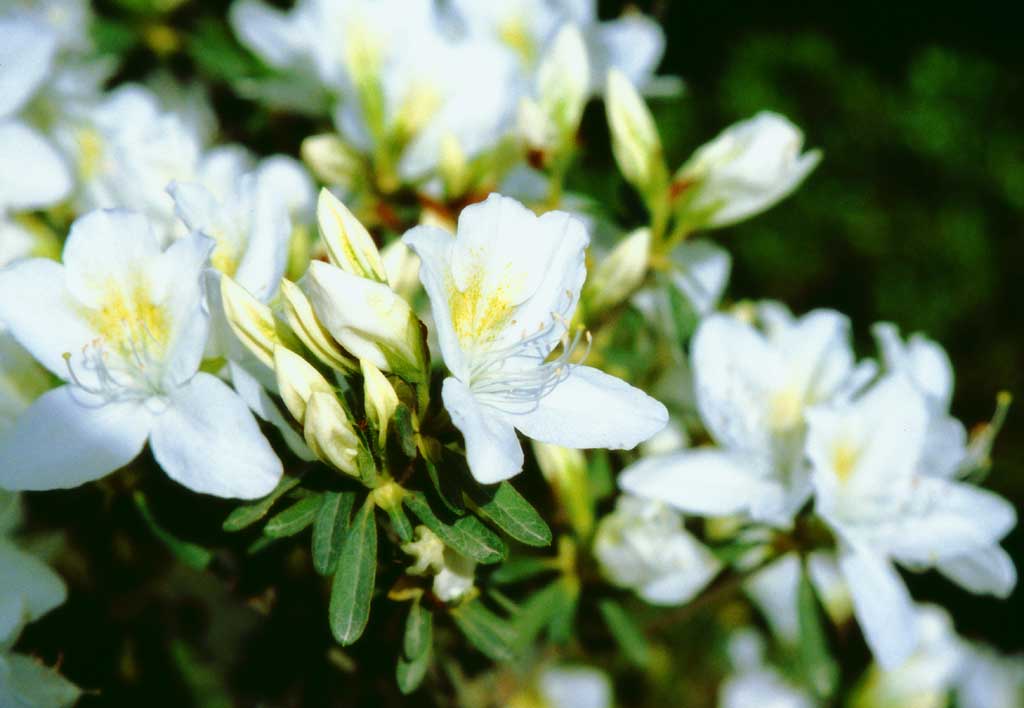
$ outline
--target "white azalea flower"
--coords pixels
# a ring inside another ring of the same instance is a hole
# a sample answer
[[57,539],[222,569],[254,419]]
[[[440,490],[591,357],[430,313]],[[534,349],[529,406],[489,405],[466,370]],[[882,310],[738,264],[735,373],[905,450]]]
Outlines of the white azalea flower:
[[564,665],[551,667],[544,670],[539,677],[537,683],[538,690],[546,708],[610,708],[613,704],[613,690],[611,682],[607,674],[595,668],[579,665]]
[[592,68],[591,89],[599,92],[609,69],[615,68],[625,73],[633,84],[643,88],[656,88],[656,81],[653,75],[664,53],[665,37],[660,25],[652,19],[634,11],[627,12],[614,21],[598,22],[596,3],[592,0],[516,0],[492,3],[469,0],[454,0],[450,4],[456,23],[471,35],[500,43],[517,57],[523,70],[530,76],[535,72],[544,57],[548,56],[557,32],[567,24],[577,24],[585,40],[588,52],[588,61]]
[[990,647],[969,645],[965,650],[965,658],[956,685],[956,705],[962,708],[999,708],[1024,705],[1024,655],[1019,654],[1010,656],[1001,655]]
[[18,638],[24,625],[37,619],[65,602],[67,592],[63,580],[44,562],[21,549],[7,536],[19,522],[19,495],[0,489],[0,706],[13,708],[58,707],[73,704],[81,692],[76,687],[54,671],[31,657],[9,651]]
[[165,110],[154,93],[141,85],[125,84],[112,91],[95,105],[82,109],[75,120],[57,128],[57,136],[66,152],[72,156],[77,168],[79,184],[74,204],[80,213],[98,208],[126,208],[141,212],[150,219],[163,243],[182,233],[176,224],[173,199],[165,191],[170,182],[195,180],[200,173],[203,147],[198,127],[181,115]]
[[756,519],[786,525],[810,495],[809,471],[804,461],[805,409],[814,404],[846,397],[873,373],[870,365],[855,367],[847,319],[838,312],[820,309],[796,319],[779,305],[768,303],[759,308],[764,331],[734,316],[722,314],[709,315],[700,325],[693,339],[691,355],[698,409],[705,426],[719,446],[694,448],[671,455],[646,458],[629,467],[618,479],[622,490],[668,503],[686,513],[712,516],[745,513]]
[[68,383],[41,396],[0,440],[0,486],[12,489],[48,489],[73,487],[115,471],[136,457],[148,440],[156,460],[173,479],[196,491],[227,497],[256,498],[271,492],[282,474],[282,467],[242,400],[220,380],[198,370],[209,326],[201,308],[200,274],[213,244],[199,234],[180,240],[162,252],[156,233],[144,217],[130,212],[115,210],[93,212],[75,221],[64,249],[63,265],[43,259],[22,260],[0,273],[0,320],[6,322],[15,338],[41,363]]
[[763,639],[752,630],[738,632],[729,641],[729,652],[735,671],[719,687],[718,708],[813,708],[817,704],[807,693],[787,680],[774,668],[764,662],[764,652]]
[[879,708],[945,708],[948,704],[950,692],[963,666],[965,658],[963,643],[954,630],[951,618],[945,610],[935,605],[920,605],[915,608],[915,624],[920,643],[913,655],[896,667],[886,670],[876,665],[871,668],[863,681],[855,691],[854,704]]
[[[443,359],[452,375],[443,382],[443,400],[455,424],[464,435],[470,469],[478,481],[491,484],[511,477],[521,471],[524,457],[515,429],[536,440],[567,447],[629,449],[658,432],[668,421],[664,406],[623,381],[572,361],[580,335],[569,336],[569,325],[585,278],[584,251],[589,241],[583,225],[563,212],[551,212],[539,217],[514,200],[494,194],[483,203],[466,208],[460,216],[456,236],[432,227],[416,227],[402,239],[421,257],[420,277],[431,303]],[[561,354],[551,360],[550,355],[562,343]]]
[[[800,639],[798,592],[802,569],[799,555],[788,553],[755,574],[744,583],[744,589],[763,613],[774,635],[783,642],[795,646]],[[839,571],[834,554],[824,551],[815,551],[807,555],[807,570],[813,587],[821,603],[834,623],[841,624],[847,620],[851,612],[849,591]]]
[[712,141],[698,149],[675,177],[676,183],[685,187],[679,199],[686,216],[695,227],[714,228],[731,225],[766,210],[790,194],[816,166],[822,157],[818,149],[802,153],[804,137],[801,131],[783,116],[769,112],[761,112],[753,118],[733,125]]
[[[268,302],[276,293],[287,264],[288,248],[292,232],[291,213],[293,206],[302,208],[302,200],[313,189],[310,183],[305,196],[300,190],[286,191],[293,178],[299,180],[305,176],[299,165],[282,157],[288,162],[266,161],[253,171],[216,176],[209,187],[200,182],[172,182],[168,187],[178,215],[189,231],[202,233],[216,241],[210,262],[217,271],[230,276],[261,302]],[[282,170],[295,173],[283,175]]]
[[0,107],[0,220],[4,220],[9,212],[42,208],[58,202],[67,196],[72,186],[69,170],[62,156],[41,133],[18,116],[51,75],[59,38],[53,30],[30,16],[12,15],[0,18]]
[[930,415],[927,434],[929,439],[925,454],[921,461],[921,473],[929,475],[950,478],[956,475],[967,459],[967,433],[962,423],[949,415],[953,392],[954,374],[951,362],[942,346],[920,334],[915,334],[903,341],[896,326],[890,323],[878,323],[872,329],[886,371],[904,375],[926,399]]
[[[840,540],[840,567],[851,592],[855,611],[868,642],[882,667],[891,668],[907,658],[918,644],[910,595],[892,564],[894,560],[913,569],[922,569],[979,554],[1005,556],[998,543],[1017,523],[1013,506],[997,495],[968,484],[919,473],[928,438],[929,411],[927,401],[902,375],[886,376],[851,404],[821,406],[808,413],[809,425],[806,450],[812,464],[817,512],[832,526]],[[1006,566],[997,566],[1005,575],[982,582],[971,580],[962,583],[968,589],[1006,596],[1016,583],[1011,560],[1006,556]]]
[[469,37],[455,37],[448,33],[432,0],[341,1],[305,0],[285,14],[254,0],[239,0],[231,9],[231,22],[242,41],[274,68],[307,75],[340,98],[335,115],[336,126],[346,140],[367,153],[399,146],[398,173],[405,180],[418,180],[438,165],[445,142],[453,141],[462,154],[470,158],[491,147],[510,127],[518,95],[514,60],[493,43]]
[[695,538],[684,528],[682,515],[660,503],[624,495],[617,502],[615,510],[599,522],[594,543],[594,552],[605,576],[615,585],[632,589],[647,602],[659,605],[680,605],[690,601],[714,578],[721,568],[721,563]]

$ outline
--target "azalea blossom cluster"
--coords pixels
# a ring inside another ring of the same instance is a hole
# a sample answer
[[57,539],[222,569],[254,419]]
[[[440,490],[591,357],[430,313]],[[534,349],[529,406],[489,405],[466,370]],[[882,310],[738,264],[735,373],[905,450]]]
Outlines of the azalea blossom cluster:
[[[788,118],[765,111],[726,129],[672,172],[645,97],[677,92],[679,82],[655,73],[666,43],[657,22],[637,12],[599,21],[593,1],[521,0],[510,3],[300,0],[289,10],[236,0],[225,21],[264,67],[232,88],[265,109],[298,112],[330,128],[301,138],[300,154],[259,157],[243,145],[218,143],[217,121],[201,89],[164,77],[107,87],[117,64],[95,53],[88,31],[91,11],[83,1],[4,6],[0,24],[0,535],[0,705],[69,705],[79,691],[52,669],[13,650],[22,627],[63,603],[67,590],[51,568],[10,541],[22,492],[74,488],[128,469],[162,472],[199,496],[232,500],[224,534],[256,533],[260,544],[305,542],[311,566],[330,590],[324,618],[339,645],[357,643],[378,612],[404,613],[394,675],[403,694],[442,678],[433,656],[455,643],[432,638],[445,631],[499,667],[455,686],[465,705],[602,708],[614,702],[614,685],[572,637],[595,616],[636,668],[651,668],[650,629],[730,587],[747,595],[786,652],[799,645],[804,674],[776,668],[757,630],[734,628],[718,701],[723,707],[825,705],[839,687],[822,625],[857,623],[875,661],[855,689],[857,706],[940,705],[952,694],[966,708],[998,708],[1024,687],[1021,662],[957,636],[944,609],[914,603],[900,573],[934,569],[971,593],[1007,598],[1017,584],[1015,564],[999,544],[1017,523],[1013,504],[980,486],[1007,403],[972,433],[950,413],[955,381],[951,362],[939,343],[886,322],[873,325],[877,356],[857,357],[848,318],[830,309],[796,315],[780,302],[726,299],[732,257],[710,235],[767,210],[792,193],[822,160]],[[590,101],[603,104],[617,168],[647,211],[647,221],[623,228],[569,188],[582,114]],[[622,335],[651,352],[644,362],[615,356]],[[543,478],[544,495],[524,495],[520,481]]]

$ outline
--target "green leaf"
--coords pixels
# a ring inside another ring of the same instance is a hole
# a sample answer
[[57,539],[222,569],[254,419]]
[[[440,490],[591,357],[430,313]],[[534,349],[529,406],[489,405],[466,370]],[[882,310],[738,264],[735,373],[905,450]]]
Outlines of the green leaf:
[[650,649],[646,638],[641,628],[636,625],[626,611],[614,600],[606,599],[599,604],[599,610],[604,620],[606,625],[627,659],[636,666],[642,668],[646,667],[650,659]]
[[354,491],[326,492],[323,502],[314,521],[313,528],[311,552],[315,569],[320,575],[329,575],[334,572],[349,528],[350,518],[356,495]]
[[398,659],[396,670],[397,683],[402,694],[407,695],[415,691],[422,682],[430,663],[432,651],[428,651],[412,660],[408,660],[401,656]]
[[473,646],[490,658],[496,661],[508,661],[514,658],[516,643],[516,632],[510,624],[490,611],[478,600],[473,600],[452,609],[451,615],[456,624]]
[[438,468],[431,460],[424,458],[424,462],[430,479],[437,494],[451,514],[458,516],[464,514],[466,510],[460,494],[454,482],[453,475],[440,475]]
[[404,502],[420,521],[441,538],[444,543],[468,558],[486,564],[499,562],[507,556],[507,548],[501,538],[488,528],[475,516],[467,515],[450,522],[444,521],[438,517],[425,496],[421,493],[412,493],[404,497]]
[[551,611],[551,619],[548,626],[548,636],[553,643],[566,643],[572,638],[579,592],[578,585],[573,582],[572,586],[567,579],[563,578],[560,582],[556,583],[560,591],[554,598],[553,607]]
[[224,531],[231,532],[239,531],[257,522],[266,515],[279,498],[299,484],[301,477],[295,476],[285,476],[273,491],[267,496],[255,502],[241,506],[233,510],[221,525]]
[[408,457],[412,458],[416,456],[417,452],[416,433],[412,424],[412,414],[410,409],[404,404],[399,404],[395,411],[393,422],[402,451]]
[[341,645],[351,645],[362,635],[368,621],[375,581],[377,565],[377,528],[372,499],[368,497],[356,515],[345,540],[334,577],[329,607],[329,622],[334,637]]
[[320,509],[323,499],[323,494],[315,494],[299,500],[270,519],[264,529],[264,534],[272,538],[280,538],[294,535],[302,531],[312,524]]
[[498,567],[490,576],[490,582],[498,584],[509,584],[518,582],[528,579],[545,572],[550,572],[557,569],[550,558],[522,557],[509,559]]
[[807,683],[820,698],[828,698],[835,690],[839,677],[838,667],[830,652],[819,606],[805,566],[802,573],[798,590],[798,613],[800,633],[799,654],[800,663]]
[[213,558],[213,553],[209,550],[196,544],[180,539],[162,527],[157,521],[150,510],[144,494],[140,491],[136,491],[132,497],[142,517],[156,537],[166,545],[172,553],[188,566],[198,570],[203,570],[209,565]]
[[470,486],[470,496],[484,514],[507,534],[518,541],[530,546],[540,547],[549,546],[552,541],[552,533],[549,527],[532,505],[508,482],[503,482],[495,487],[487,488],[480,485]]
[[414,659],[429,651],[432,641],[432,632],[433,616],[431,612],[423,606],[419,597],[412,602],[406,624],[403,642],[403,651],[405,658]]
[[563,583],[559,580],[551,583],[528,598],[520,607],[519,611],[514,618],[514,625],[516,633],[516,646],[521,650],[528,648],[542,631],[552,620],[556,609],[562,601],[563,589]]
[[385,509],[391,521],[393,529],[404,544],[412,541],[414,536],[413,527],[400,504],[385,508]]

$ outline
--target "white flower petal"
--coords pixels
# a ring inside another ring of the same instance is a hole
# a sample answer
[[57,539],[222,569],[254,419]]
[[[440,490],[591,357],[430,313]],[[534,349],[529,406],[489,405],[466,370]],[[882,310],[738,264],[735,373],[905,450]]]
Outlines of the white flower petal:
[[103,209],[90,212],[73,222],[63,253],[63,261],[66,268],[68,289],[84,304],[94,307],[99,307],[115,288],[122,293],[133,293],[140,284],[140,270],[158,257],[161,251],[159,240],[146,217],[138,213],[121,209]]
[[582,666],[548,668],[539,678],[539,688],[544,700],[552,708],[610,708],[613,704],[613,695],[612,686],[608,676],[599,670]]
[[138,455],[145,443],[151,424],[151,415],[143,404],[134,402],[105,403],[69,386],[63,386],[43,394],[16,422],[0,441],[0,486],[13,490],[41,490],[71,488],[104,476],[124,466]]
[[[0,537],[0,599],[10,596],[17,596],[22,598],[28,621],[35,620],[63,603],[67,595],[64,583],[59,575],[40,559],[20,549],[12,541]],[[0,643],[5,638],[0,630]]]
[[912,655],[919,644],[915,608],[904,582],[890,562],[864,549],[846,546],[840,551],[839,562],[840,569],[849,587],[857,619],[867,642],[878,662],[885,670],[897,667]]
[[728,252],[710,241],[701,238],[685,242],[672,251],[671,256],[673,267],[670,276],[674,285],[689,301],[697,314],[702,316],[711,312],[717,305],[726,287],[731,269],[731,257]]
[[977,594],[990,594],[1002,599],[1009,597],[1017,584],[1017,573],[1014,562],[1008,553],[997,545],[986,549],[977,550],[941,561],[936,567],[940,572],[954,582],[971,592]]
[[277,68],[287,68],[301,53],[303,38],[297,34],[296,29],[289,15],[258,0],[240,0],[231,4],[229,16],[232,27],[242,42],[270,66]]
[[452,251],[455,239],[453,235],[436,227],[420,226],[407,232],[402,240],[420,259],[419,277],[432,305],[431,312],[443,359],[449,370],[458,378],[464,380],[469,378],[465,360],[452,321],[452,314],[448,297],[448,283]]
[[63,200],[69,193],[72,186],[71,176],[67,165],[60,153],[38,132],[24,124],[16,121],[0,121],[0,209],[28,210],[49,206]]
[[710,448],[699,448],[667,456],[645,458],[629,466],[619,477],[620,488],[635,495],[664,502],[686,513],[713,516],[741,513],[749,513],[762,518],[775,515],[783,504],[783,493],[780,485],[763,477],[765,467],[755,459]]
[[17,341],[51,372],[64,379],[68,379],[68,364],[62,356],[66,353],[76,353],[97,335],[82,315],[80,307],[66,287],[65,268],[56,262],[45,259],[33,259],[19,262],[0,272],[0,323],[6,325]]
[[617,378],[591,367],[576,366],[565,380],[555,386],[553,390],[539,400],[535,409],[524,414],[502,413],[503,417],[526,435],[542,442],[573,448],[631,449],[663,429],[668,421],[668,413],[663,405],[640,390]]
[[665,37],[663,29],[657,21],[636,12],[628,12],[616,20],[600,23],[594,32],[595,68],[592,74],[597,85],[601,84],[609,69],[615,68],[626,74],[634,85],[642,88],[648,83],[660,62],[665,50]]
[[518,474],[522,469],[524,458],[522,448],[513,426],[498,415],[477,403],[470,390],[460,380],[450,377],[443,382],[442,398],[455,426],[463,433],[469,467],[476,481],[487,484],[496,483]]
[[254,417],[240,397],[215,376],[200,372],[187,384],[171,394],[168,408],[156,421],[151,438],[151,447],[156,460],[171,478],[194,491],[227,498],[255,499],[264,496],[273,490],[283,474],[282,464],[260,430]]
[[695,390],[701,417],[715,441],[731,450],[762,455],[772,449],[772,436],[766,399],[785,377],[783,364],[778,353],[770,348],[766,339],[751,326],[730,316],[714,314],[706,318],[697,329],[691,347],[691,362],[694,372]]
[[[246,365],[233,361],[228,362],[232,383],[236,391],[256,416],[277,428],[291,451],[304,461],[314,461],[316,457],[304,440],[292,427],[268,392],[275,389],[276,383],[273,372],[251,356]],[[267,383],[262,383],[250,370],[267,369]]]
[[[260,194],[258,188],[253,199],[254,212],[250,224],[246,248],[234,276],[235,280],[262,302],[268,302],[276,292],[287,265],[288,249],[292,231],[291,222],[286,203],[280,198],[275,199],[268,194]],[[256,189],[256,185],[252,183],[251,188]]]
[[961,556],[986,549],[998,543],[1016,524],[1016,511],[1011,503],[993,492],[968,484],[933,478],[921,478],[916,480],[909,509],[879,531],[886,549],[896,559],[915,566],[930,566],[941,560]]
[[47,27],[37,22],[22,18],[4,18],[0,23],[0,35],[3,39],[0,46],[0,117],[6,117],[14,114],[27,102],[49,74],[52,61],[57,49],[58,37]]
[[214,244],[205,236],[195,233],[174,242],[157,260],[152,270],[155,274],[153,286],[155,298],[161,303],[172,324],[172,330],[169,335],[165,375],[165,384],[169,386],[178,385],[190,379],[199,367],[209,334],[210,319],[203,309],[203,290],[201,278],[204,265]]

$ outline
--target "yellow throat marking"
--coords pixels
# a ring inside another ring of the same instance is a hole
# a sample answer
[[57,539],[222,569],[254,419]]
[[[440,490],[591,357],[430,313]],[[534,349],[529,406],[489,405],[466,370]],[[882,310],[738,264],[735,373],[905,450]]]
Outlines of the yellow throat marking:
[[462,345],[486,343],[493,340],[501,330],[515,309],[508,296],[508,286],[505,282],[496,287],[485,290],[483,286],[483,271],[478,269],[471,275],[465,288],[460,291],[452,281],[448,285],[452,322],[456,334]]
[[132,356],[133,352],[140,347],[156,345],[161,348],[167,344],[169,337],[169,322],[165,309],[153,302],[148,289],[144,283],[138,282],[128,293],[116,283],[110,283],[102,305],[90,313],[90,322],[106,343],[125,356]]

